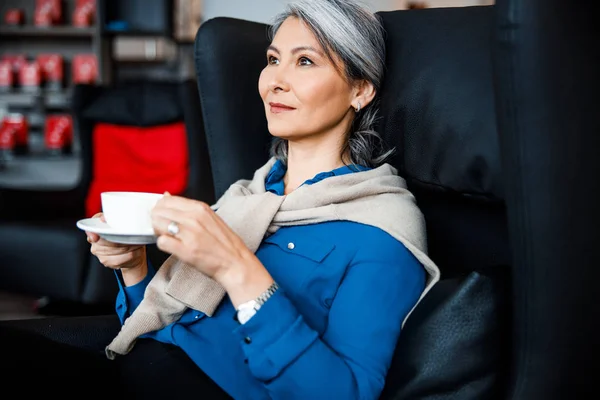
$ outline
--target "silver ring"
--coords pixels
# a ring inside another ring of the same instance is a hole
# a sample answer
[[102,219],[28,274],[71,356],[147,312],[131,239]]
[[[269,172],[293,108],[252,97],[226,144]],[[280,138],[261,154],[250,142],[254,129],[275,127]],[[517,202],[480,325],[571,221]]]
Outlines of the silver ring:
[[167,227],[167,231],[170,235],[175,236],[179,233],[180,230],[178,225],[175,221],[171,221],[168,225]]

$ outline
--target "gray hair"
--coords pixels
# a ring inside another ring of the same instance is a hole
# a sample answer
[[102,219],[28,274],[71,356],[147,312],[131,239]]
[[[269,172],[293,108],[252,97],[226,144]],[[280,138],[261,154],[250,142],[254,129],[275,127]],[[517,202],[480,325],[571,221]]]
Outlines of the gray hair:
[[[364,80],[372,83],[376,91],[376,95],[372,102],[357,113],[341,153],[349,152],[352,164],[374,167],[380,166],[395,150],[385,150],[384,142],[374,128],[378,118],[379,108],[379,94],[384,74],[385,64],[385,52],[384,29],[378,16],[354,0],[297,0],[287,5],[287,9],[276,17],[271,27],[271,40],[288,17],[295,17],[304,22],[316,37],[329,59],[333,61],[333,54],[337,55],[343,62],[345,76],[350,82]],[[271,149],[271,155],[287,163],[287,140],[274,138]]]

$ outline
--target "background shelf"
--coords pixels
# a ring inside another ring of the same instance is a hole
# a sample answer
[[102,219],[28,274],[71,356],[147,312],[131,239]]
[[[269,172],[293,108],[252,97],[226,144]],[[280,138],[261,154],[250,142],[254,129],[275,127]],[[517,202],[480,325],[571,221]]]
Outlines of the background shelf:
[[79,182],[81,177],[82,163],[81,158],[75,155],[58,155],[54,156],[46,155],[39,155],[33,156],[25,155],[23,156],[16,156],[9,160],[0,163],[0,187],[7,189],[30,190],[69,190],[75,187]]
[[96,28],[94,27],[83,27],[63,26],[41,27],[23,25],[23,26],[5,26],[0,26],[0,36],[20,37],[18,36],[50,38],[53,39],[62,37],[89,38],[91,39],[94,36]]
[[55,91],[49,90],[42,90],[34,92],[31,92],[15,90],[7,92],[0,92],[0,103],[6,103],[16,107],[24,107],[28,108],[40,105],[46,108],[62,109],[66,109],[70,107],[70,89],[64,89]]

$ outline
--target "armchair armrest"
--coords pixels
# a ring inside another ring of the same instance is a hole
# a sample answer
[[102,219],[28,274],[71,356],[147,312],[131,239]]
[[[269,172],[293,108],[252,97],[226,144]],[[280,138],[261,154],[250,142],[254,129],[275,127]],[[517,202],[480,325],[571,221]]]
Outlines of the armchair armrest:
[[0,330],[3,327],[8,327],[36,333],[50,339],[58,342],[71,344],[81,348],[93,350],[103,350],[119,332],[121,325],[117,315],[102,315],[100,316],[66,317],[53,317],[34,319],[12,320],[0,322]]

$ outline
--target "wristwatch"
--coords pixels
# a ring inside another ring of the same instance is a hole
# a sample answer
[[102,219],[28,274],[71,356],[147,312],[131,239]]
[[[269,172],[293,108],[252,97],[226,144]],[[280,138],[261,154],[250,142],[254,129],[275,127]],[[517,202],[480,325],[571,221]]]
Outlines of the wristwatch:
[[249,301],[241,304],[238,306],[236,315],[237,319],[240,324],[244,324],[253,317],[256,313],[262,306],[279,288],[278,284],[275,281],[268,289],[255,299]]

